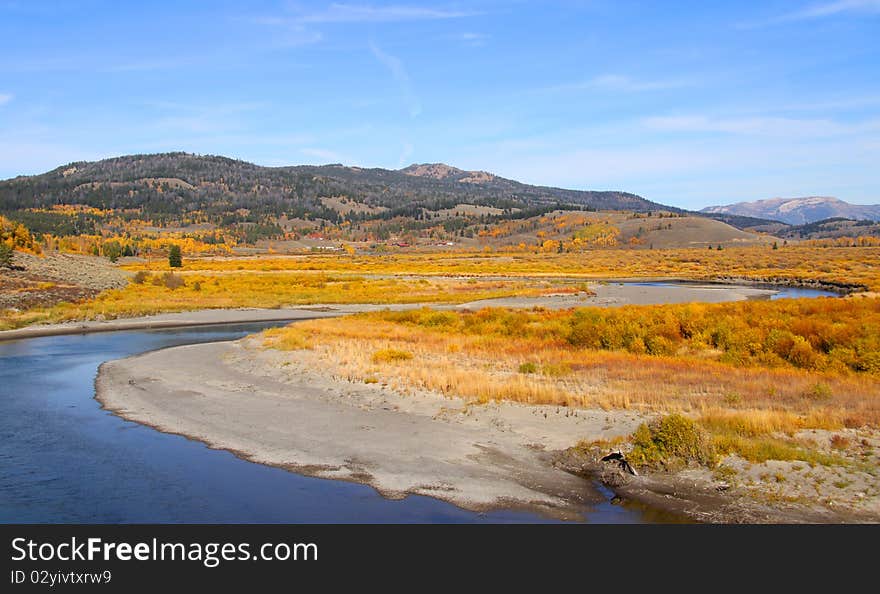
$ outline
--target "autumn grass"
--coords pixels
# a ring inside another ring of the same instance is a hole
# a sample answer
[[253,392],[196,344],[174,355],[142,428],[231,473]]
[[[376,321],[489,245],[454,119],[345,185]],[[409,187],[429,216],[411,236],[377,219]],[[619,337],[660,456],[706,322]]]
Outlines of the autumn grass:
[[721,434],[712,434],[713,445],[719,456],[735,454],[752,463],[761,463],[769,460],[784,461],[802,461],[812,465],[818,464],[823,466],[840,465],[846,465],[845,460],[839,456],[823,452],[807,444],[790,439],[785,439],[767,436],[755,437],[745,437],[737,435]]
[[[390,325],[421,338],[472,337],[471,349],[495,345],[502,351],[517,351],[546,376],[566,376],[583,364],[582,355],[584,351],[609,351],[693,361],[714,361],[737,367],[778,369],[791,368],[844,373],[851,372],[880,375],[880,300],[805,299],[801,300],[755,301],[713,304],[679,304],[609,308],[589,307],[567,310],[485,308],[477,312],[422,309],[362,314],[351,322],[366,329],[365,337],[372,337],[376,326]],[[803,387],[805,398],[822,401],[832,397],[832,388],[818,378],[815,383]],[[558,350],[553,359],[539,361],[529,354],[541,350]]]
[[[530,252],[496,253],[473,252],[409,253],[374,255],[347,255],[325,254],[281,257],[223,258],[200,258],[187,260],[186,268],[193,271],[314,272],[406,275],[411,274],[441,276],[455,275],[562,276],[594,279],[663,277],[700,280],[710,280],[733,277],[764,282],[797,282],[811,280],[862,286],[874,291],[880,290],[880,247],[821,247],[794,245],[774,250],[767,246],[733,247],[722,250],[690,249],[595,249],[580,253],[551,254]],[[163,271],[168,269],[166,260],[157,260],[126,266],[131,270]]]
[[[880,374],[833,366],[823,369],[770,364],[764,359],[728,360],[714,347],[709,354],[682,348],[671,354],[638,353],[573,343],[569,338],[576,312],[516,311],[488,309],[477,312],[441,312],[425,309],[404,312],[377,312],[336,319],[308,321],[292,325],[290,330],[302,335],[326,367],[338,376],[358,381],[372,376],[402,391],[429,390],[482,403],[499,400],[536,404],[685,413],[702,419],[703,426],[714,434],[729,434],[747,438],[795,432],[807,428],[880,426]],[[873,333],[872,323],[863,320],[864,309],[850,309],[850,324]],[[411,358],[374,358],[374,353],[389,350],[409,352]],[[791,308],[791,303],[767,302],[765,315],[772,316],[772,308]],[[851,306],[839,300],[827,300],[847,308]],[[730,303],[709,307],[723,309]],[[822,397],[816,398],[817,385]]]
[[312,348],[305,335],[295,327],[289,327],[287,328],[274,328],[268,329],[263,332],[263,340],[265,346],[281,350],[299,350]]
[[229,274],[194,273],[184,274],[168,272],[152,273],[140,270],[125,288],[105,291],[92,299],[78,303],[64,303],[48,308],[39,308],[21,312],[6,310],[0,318],[0,330],[16,328],[35,323],[50,323],[81,320],[111,319],[204,309],[249,308],[281,308],[294,305],[367,303],[380,304],[433,302],[438,303],[459,303],[474,300],[504,297],[538,295],[556,289],[553,282],[531,283],[520,280],[432,279],[400,278],[370,278],[349,274],[268,273],[240,272]]
[[845,464],[844,460],[838,456],[819,451],[810,444],[796,438],[798,432],[807,429],[822,429],[832,431],[843,429],[846,423],[841,413],[828,408],[811,410],[800,415],[785,411],[756,409],[735,411],[715,408],[702,412],[698,418],[699,425],[711,435],[714,448],[720,456],[736,454],[750,462],[759,463],[769,460],[791,461],[798,460],[809,464],[836,465]]
[[[249,307],[269,308],[318,303],[396,303],[435,302],[458,303],[476,299],[584,291],[587,287],[571,283],[576,279],[671,278],[706,280],[739,278],[767,282],[796,282],[816,280],[880,290],[880,247],[827,248],[796,246],[774,250],[763,247],[728,248],[722,251],[695,249],[598,249],[576,254],[520,253],[415,253],[376,255],[331,255],[186,258],[183,269],[172,271],[184,283],[179,287],[155,287],[155,279],[171,271],[165,258],[124,266],[135,273],[130,287],[106,292],[87,302],[23,311],[6,310],[0,314],[0,329],[11,329],[34,323],[127,317],[186,310]],[[630,345],[634,350],[663,350],[666,346],[662,336],[651,344],[636,340]],[[565,277],[565,282],[550,280]]]

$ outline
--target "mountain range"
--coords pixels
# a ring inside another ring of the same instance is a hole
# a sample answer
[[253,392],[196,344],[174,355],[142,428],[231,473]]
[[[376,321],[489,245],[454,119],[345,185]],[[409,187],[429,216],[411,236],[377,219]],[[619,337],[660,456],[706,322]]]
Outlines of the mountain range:
[[702,213],[717,215],[734,215],[779,221],[792,225],[802,225],[833,218],[880,221],[880,205],[861,205],[851,204],[833,197],[812,196],[797,198],[774,198],[749,202],[742,202],[721,206],[712,206],[702,209]]
[[[880,227],[864,227],[864,219],[880,220],[880,206],[861,206],[826,197],[775,199],[706,208],[699,214],[654,202],[632,193],[614,190],[575,190],[526,184],[484,171],[469,171],[441,163],[417,163],[398,170],[345,166],[341,164],[266,167],[225,157],[178,152],[121,156],[92,162],[73,162],[39,175],[18,177],[0,181],[0,214],[23,224],[36,233],[63,236],[126,232],[130,223],[186,232],[217,228],[231,230],[247,244],[262,238],[275,238],[291,233],[323,232],[326,226],[359,230],[359,234],[386,237],[406,232],[431,234],[440,225],[443,237],[483,237],[494,227],[529,226],[532,234],[544,231],[545,215],[556,211],[606,211],[605,218],[620,227],[623,238],[651,246],[754,241],[760,235],[799,239],[880,233]],[[608,211],[636,214],[613,217]],[[676,217],[659,223],[663,215]],[[657,218],[642,221],[653,213]]]
[[51,207],[58,204],[78,204],[105,209],[137,209],[152,220],[198,211],[213,221],[236,216],[244,208],[252,220],[268,216],[322,218],[335,222],[341,213],[328,207],[325,198],[332,198],[358,204],[359,216],[388,218],[444,209],[463,203],[485,206],[509,211],[551,207],[558,204],[572,205],[594,210],[626,210],[640,212],[656,210],[678,211],[627,192],[617,191],[584,191],[529,185],[480,171],[465,171],[443,164],[415,164],[400,170],[352,167],[335,164],[316,166],[267,167],[219,156],[199,155],[180,152],[124,156],[93,162],[74,162],[40,175],[18,177],[0,182],[0,212]]

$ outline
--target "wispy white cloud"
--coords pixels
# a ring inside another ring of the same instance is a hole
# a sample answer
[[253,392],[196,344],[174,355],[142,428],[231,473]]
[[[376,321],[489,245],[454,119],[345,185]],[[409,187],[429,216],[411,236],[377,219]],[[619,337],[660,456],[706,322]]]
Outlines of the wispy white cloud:
[[633,78],[629,76],[617,74],[602,74],[587,80],[578,82],[558,85],[544,89],[546,91],[566,91],[589,90],[599,90],[611,92],[641,92],[672,89],[686,87],[692,84],[688,81],[676,79],[663,80],[659,79],[651,79],[645,80]]
[[378,6],[335,3],[325,9],[302,14],[296,17],[299,22],[306,23],[372,23],[450,19],[471,16],[478,13],[456,10],[450,10],[420,6],[393,5],[387,6]]
[[466,45],[474,47],[485,46],[489,39],[489,35],[481,33],[471,32],[464,32],[457,37]]
[[0,93],[0,106],[2,106],[9,103],[10,102],[14,99],[14,95],[9,93]]
[[766,19],[752,22],[738,23],[735,27],[741,29],[753,29],[793,22],[851,15],[861,16],[880,15],[880,0],[837,0],[829,2],[813,3],[796,10]]
[[76,55],[67,54],[63,56],[42,57],[17,60],[6,60],[0,64],[0,72],[34,73],[49,72],[119,73],[149,71],[172,70],[190,67],[203,63],[207,61],[203,54],[186,56],[180,55],[167,58],[147,58],[116,56],[112,56],[108,59],[107,55],[84,54]]
[[180,68],[190,66],[198,62],[193,58],[176,57],[168,59],[156,59],[134,60],[122,62],[105,67],[101,69],[103,72],[114,73],[166,70]]
[[786,20],[798,20],[819,18],[839,15],[847,13],[868,14],[880,14],[880,0],[838,0],[836,1],[809,5],[799,10],[784,15],[779,19]]
[[414,146],[408,142],[404,142],[397,163],[398,168],[401,168],[407,165],[407,162],[412,155],[414,151]]
[[880,120],[874,119],[851,123],[846,123],[828,119],[804,119],[777,117],[745,117],[721,118],[701,115],[647,117],[641,120],[642,125],[649,130],[661,132],[702,133],[717,133],[747,135],[790,137],[810,137],[814,138],[860,134],[867,134],[880,131]]
[[320,10],[293,10],[281,15],[262,15],[247,17],[245,20],[257,25],[272,27],[284,33],[280,40],[283,45],[292,46],[306,45],[320,42],[323,38],[323,34],[313,28],[317,25],[372,23],[388,23],[452,19],[467,17],[480,14],[476,12],[421,6],[398,5],[380,6],[357,4],[334,3]]
[[288,47],[292,47],[308,45],[320,42],[323,38],[323,34],[319,32],[306,27],[303,23],[298,20],[281,16],[257,16],[246,19],[251,23],[271,28],[275,30],[275,40],[276,44]]
[[880,105],[880,94],[876,95],[851,95],[844,97],[832,98],[825,100],[820,100],[785,104],[780,107],[781,111],[793,111],[797,112],[810,111],[837,111],[856,110]]
[[203,105],[181,103],[165,101],[153,101],[142,103],[147,107],[158,112],[158,117],[152,121],[151,126],[158,130],[172,131],[176,133],[185,132],[195,134],[218,134],[240,130],[243,126],[239,115],[258,111],[266,107],[265,103],[253,102],[224,103]]
[[632,92],[677,88],[688,85],[684,82],[679,80],[637,80],[628,76],[613,74],[606,74],[594,78],[588,85],[596,88],[619,91],[634,91]]
[[388,69],[400,88],[401,95],[409,113],[410,117],[416,117],[422,112],[421,104],[412,87],[409,75],[400,59],[383,51],[371,41],[370,46],[371,52],[378,61]]

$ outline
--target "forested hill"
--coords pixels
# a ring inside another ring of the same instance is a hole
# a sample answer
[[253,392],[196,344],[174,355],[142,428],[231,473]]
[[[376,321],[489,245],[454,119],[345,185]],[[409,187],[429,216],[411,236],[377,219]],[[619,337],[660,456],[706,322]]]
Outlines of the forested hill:
[[[216,223],[234,223],[242,217],[257,221],[282,216],[337,221],[342,217],[359,219],[411,216],[464,204],[494,207],[513,213],[516,209],[534,211],[560,204],[573,205],[599,210],[629,210],[634,211],[673,210],[630,193],[615,191],[579,191],[528,185],[482,172],[468,172],[440,164],[414,165],[402,170],[368,169],[338,165],[276,167],[264,167],[230,158],[179,153],[123,156],[95,162],[78,162],[65,165],[44,174],[0,181],[0,213],[49,208],[62,204],[74,204],[121,211],[135,208],[142,217],[157,221],[170,221],[195,212]],[[327,207],[327,197],[353,205],[350,213]]]

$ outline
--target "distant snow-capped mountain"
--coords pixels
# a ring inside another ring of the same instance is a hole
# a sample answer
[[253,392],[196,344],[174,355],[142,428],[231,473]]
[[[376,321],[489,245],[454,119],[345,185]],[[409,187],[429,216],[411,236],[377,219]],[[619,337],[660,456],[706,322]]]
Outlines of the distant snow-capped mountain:
[[719,214],[729,214],[776,220],[795,225],[805,224],[836,217],[860,220],[869,220],[880,221],[880,205],[859,205],[851,204],[833,197],[823,197],[816,196],[796,198],[774,198],[749,202],[743,202],[721,206],[712,206],[705,208],[700,212]]

